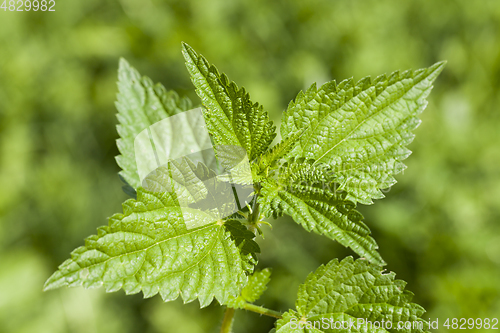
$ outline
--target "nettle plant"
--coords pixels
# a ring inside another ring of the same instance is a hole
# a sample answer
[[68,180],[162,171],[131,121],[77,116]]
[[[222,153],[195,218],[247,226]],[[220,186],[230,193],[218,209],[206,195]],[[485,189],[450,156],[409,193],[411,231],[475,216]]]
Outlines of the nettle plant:
[[[357,82],[350,79],[338,83],[331,81],[319,87],[314,84],[290,103],[281,120],[281,142],[270,148],[276,134],[276,128],[263,107],[251,101],[248,93],[229,79],[189,46],[183,43],[183,55],[197,93],[201,100],[204,120],[214,147],[230,146],[243,148],[248,156],[251,176],[213,177],[216,173],[205,165],[192,163],[185,159],[155,178],[154,183],[164,182],[186,189],[186,183],[178,180],[187,174],[203,181],[213,179],[212,189],[234,184],[253,184],[253,195],[238,212],[220,219],[212,219],[188,228],[184,219],[187,208],[193,221],[206,219],[205,211],[182,207],[181,201],[196,202],[215,194],[208,188],[198,187],[194,196],[191,189],[183,191],[153,191],[144,187],[139,176],[134,141],[141,132],[158,122],[194,108],[192,102],[142,76],[124,60],[120,61],[117,103],[120,138],[117,142],[121,155],[117,157],[121,177],[129,184],[128,191],[134,198],[124,202],[123,213],[110,216],[108,225],[98,228],[97,234],[87,238],[45,283],[45,290],[67,286],[104,287],[107,293],[123,289],[127,295],[142,292],[146,299],[159,293],[165,302],[181,297],[185,303],[198,299],[201,307],[207,307],[215,298],[219,304],[227,307],[220,332],[230,332],[235,309],[243,309],[278,318],[274,330],[278,332],[380,332],[393,331],[416,332],[427,331],[423,308],[411,302],[413,294],[405,289],[405,283],[383,269],[385,263],[377,251],[378,247],[356,206],[384,197],[382,191],[395,183],[394,175],[405,169],[403,162],[411,153],[406,147],[415,138],[412,132],[420,123],[418,116],[424,110],[433,82],[445,66],[443,61],[428,68],[382,75],[373,80],[367,77]],[[280,217],[285,213],[307,230],[316,232],[352,249],[360,258],[334,259],[310,274],[299,288],[295,308],[283,313],[254,304],[265,290],[271,274],[270,269],[255,270],[260,249],[254,238],[262,235],[261,225],[267,217]],[[398,322],[413,322],[410,326],[397,327]],[[384,323],[385,327],[377,328],[377,323]]]

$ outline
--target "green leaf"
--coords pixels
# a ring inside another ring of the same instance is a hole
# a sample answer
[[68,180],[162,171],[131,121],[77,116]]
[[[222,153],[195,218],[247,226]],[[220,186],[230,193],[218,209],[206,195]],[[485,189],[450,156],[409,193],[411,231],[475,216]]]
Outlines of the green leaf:
[[[165,302],[175,300],[180,294],[185,303],[198,298],[202,307],[209,305],[214,297],[222,304],[226,303],[230,296],[236,296],[247,281],[247,276],[253,269],[251,255],[243,256],[221,220],[214,220],[212,215],[200,210],[187,207],[180,207],[174,194],[169,192],[157,193],[147,192],[139,187],[137,200],[130,199],[123,204],[123,214],[116,214],[109,219],[109,225],[100,227],[97,234],[86,239],[85,245],[74,250],[71,255],[48,280],[45,285],[45,290],[66,286],[83,286],[87,288],[103,286],[109,292],[123,289],[128,294],[134,294],[142,291],[145,297],[151,297],[159,293]],[[196,222],[192,228],[188,228],[186,216]]]
[[228,220],[223,224],[226,228],[231,234],[231,236],[234,241],[236,245],[244,256],[251,254],[256,260],[256,254],[260,252],[260,247],[254,239],[255,238],[255,234],[249,230],[240,222],[236,220]]
[[219,180],[215,171],[209,168],[201,162],[195,163],[186,157],[176,160],[172,160],[165,165],[158,168],[144,179],[145,188],[152,192],[170,192],[175,191],[178,202],[182,210],[186,207],[200,210],[210,215],[216,220],[222,219],[238,211],[231,184]]
[[326,236],[353,250],[358,254],[377,264],[385,264],[377,251],[378,246],[375,241],[370,235],[370,229],[362,222],[363,216],[355,210],[355,204],[346,199],[346,193],[337,190],[338,184],[329,181],[331,170],[327,165],[316,164],[313,160],[305,161],[301,158],[297,160],[291,159],[290,163],[285,163],[279,170],[277,179],[270,177],[262,183],[261,195],[259,199],[262,211],[267,216],[272,215],[276,218],[284,213],[290,216],[308,231],[312,231]]
[[168,91],[160,84],[155,84],[147,77],[142,77],[137,70],[130,66],[127,61],[122,58],[120,61],[118,73],[118,90],[116,106],[118,112],[117,117],[119,121],[117,128],[120,137],[117,141],[117,145],[121,155],[116,157],[117,163],[122,169],[120,174],[126,182],[136,189],[141,185],[136,163],[134,145],[134,141],[137,135],[142,131],[155,123],[168,117],[184,111],[192,109],[192,102],[186,97],[180,98],[175,91]]
[[[235,215],[240,218],[238,211],[247,206],[244,204],[252,201],[254,188],[250,185],[242,186],[231,183],[231,177],[220,177],[228,174],[218,175],[216,171],[207,167],[203,162],[194,163],[189,157],[183,157],[175,160],[171,160],[165,165],[157,168],[146,177],[143,182],[146,189],[152,192],[170,192],[175,191],[181,208],[186,207],[199,209],[213,216],[215,220],[223,219],[227,219],[226,223],[231,224],[231,216]],[[242,234],[238,233],[237,237],[246,239],[248,242],[256,236],[248,231],[245,227],[241,226],[247,232]],[[227,160],[219,164],[226,164]],[[245,248],[250,245],[246,243]],[[248,235],[253,236],[248,239]],[[236,246],[240,246],[239,241]],[[218,162],[222,161],[219,157]],[[261,251],[252,251],[252,253]]]
[[183,42],[183,52],[186,62],[186,66],[190,74],[197,93],[205,107],[204,114],[208,129],[217,145],[235,145],[243,147],[249,156],[250,161],[257,157],[267,149],[276,135],[274,126],[267,112],[257,103],[253,103],[244,88],[240,88],[224,74],[220,74],[214,65],[209,64],[203,56],[199,55],[188,45]]
[[267,268],[262,270],[256,271],[249,277],[247,285],[243,289],[238,297],[232,297],[228,303],[228,306],[235,308],[242,309],[245,303],[252,303],[258,300],[267,288],[267,284],[269,283],[271,274],[271,269]]
[[267,151],[262,155],[251,165],[252,169],[252,176],[255,182],[259,182],[269,177],[269,173],[273,173],[278,166],[280,161],[287,155],[294,146],[296,142],[305,131],[299,131],[292,134],[285,139],[280,142]]
[[[352,257],[347,257],[339,263],[337,259],[330,261],[326,266],[322,265],[313,273],[309,274],[304,284],[299,287],[298,296],[296,303],[296,311],[290,309],[276,324],[276,333],[301,332],[382,332],[427,332],[428,323],[420,318],[425,311],[421,306],[411,302],[414,293],[404,290],[406,282],[399,280],[395,280],[395,273],[382,273],[382,267],[368,263],[366,260],[359,259],[354,261]],[[397,329],[398,322],[417,322],[424,328]],[[388,322],[392,323],[392,329],[379,328],[381,329],[370,328],[368,321],[373,322]],[[350,329],[341,330],[333,328],[336,322],[339,326],[342,322],[353,323]],[[298,327],[300,321],[303,328]],[[361,320],[365,321],[363,326]]]
[[290,103],[282,118],[281,133],[284,140],[299,130],[305,131],[287,156],[311,158],[317,162],[329,164],[335,172],[333,179],[340,184],[340,188],[347,191],[349,200],[370,204],[373,198],[383,198],[381,190],[387,188],[395,183],[394,175],[406,168],[402,161],[408,157],[410,152],[406,147],[414,138],[413,130],[420,124],[418,116],[427,105],[426,98],[431,91],[433,82],[442,70],[446,63],[440,62],[428,68],[415,71],[395,72],[388,76],[382,75],[372,81],[368,76],[356,83],[351,79],[345,80],[337,85],[334,80],[317,88],[314,83],[306,92],[300,92],[294,101]]

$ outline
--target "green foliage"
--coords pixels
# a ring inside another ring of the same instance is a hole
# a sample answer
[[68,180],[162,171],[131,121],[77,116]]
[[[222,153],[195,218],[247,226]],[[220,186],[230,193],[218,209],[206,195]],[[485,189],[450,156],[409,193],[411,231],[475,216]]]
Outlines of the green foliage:
[[271,269],[267,268],[265,269],[256,271],[249,277],[247,285],[243,289],[238,297],[232,297],[228,303],[228,306],[235,308],[242,309],[245,303],[252,303],[258,300],[265,291],[270,280],[271,274]]
[[233,211],[236,206],[234,202],[232,188],[230,184],[219,180],[216,176],[216,172],[200,162],[196,164],[188,158],[184,157],[179,160],[172,160],[165,166],[160,167],[146,177],[144,181],[149,191],[160,193],[167,192],[176,192],[177,206],[202,210],[217,220],[229,215],[228,213]]
[[[198,299],[201,307],[208,306],[215,298],[221,305],[250,310],[279,318],[277,332],[291,332],[290,319],[295,318],[300,321],[328,319],[362,318],[391,321],[417,320],[424,309],[410,302],[412,294],[404,291],[404,282],[393,279],[395,274],[381,274],[381,267],[385,262],[377,251],[378,247],[356,206],[356,202],[370,203],[372,198],[381,197],[379,190],[393,184],[393,175],[402,169],[402,161],[409,153],[405,147],[413,138],[411,131],[419,124],[417,116],[426,107],[425,99],[444,64],[439,63],[427,69],[379,77],[372,82],[368,77],[354,84],[352,80],[343,81],[337,86],[334,80],[318,88],[314,85],[304,93],[300,93],[284,114],[281,128],[283,140],[273,148],[269,147],[275,136],[275,129],[263,107],[250,101],[249,95],[186,44],[182,44],[188,70],[204,107],[204,118],[216,147],[219,167],[235,170],[235,178],[220,176],[203,163],[194,163],[187,157],[169,161],[149,174],[142,182],[147,190],[142,188],[135,159],[135,138],[142,131],[157,122],[191,108],[191,102],[141,76],[122,59],[120,63],[118,87],[119,149],[122,155],[118,157],[124,180],[137,190],[137,200],[130,199],[123,204],[123,214],[115,214],[109,220],[108,226],[100,227],[97,234],[86,239],[85,245],[76,249],[45,284],[45,290],[66,286],[103,287],[109,292],[122,289],[128,294],[143,292],[145,298],[159,293],[164,301],[173,301],[180,296],[186,303]],[[254,239],[264,216],[278,217],[287,214],[306,229],[328,237],[353,250],[363,258],[355,261],[350,257],[339,263],[336,259],[310,275],[299,291],[296,312],[279,313],[253,304],[265,290],[270,277],[270,270],[259,271],[252,275],[260,248]],[[247,205],[234,215],[233,183],[254,185],[254,196],[246,199]],[[251,170],[246,170],[233,151],[224,147],[244,147],[251,163]],[[176,130],[173,126],[155,134],[166,138],[175,147]],[[222,327],[232,327],[226,320]]]
[[247,279],[245,268],[249,265],[242,260],[239,250],[224,226],[202,211],[191,209],[192,219],[202,226],[188,230],[175,195],[169,192],[153,193],[138,190],[138,201],[130,199],[123,204],[123,214],[115,214],[109,221],[109,225],[98,229],[98,234],[87,238],[84,246],[73,251],[70,259],[64,262],[45,284],[45,291],[63,286],[83,286],[87,288],[102,286],[109,292],[122,289],[128,294],[134,294],[142,291],[145,297],[151,297],[159,293],[165,302],[175,300],[180,294],[185,303],[198,298],[201,307],[209,305],[214,297],[223,305],[231,295],[236,295]]
[[270,172],[272,174],[279,164],[278,162],[292,149],[294,144],[300,137],[303,133],[303,131],[297,131],[296,133],[281,141],[270,149],[264,154],[257,159],[252,165],[252,175],[255,181],[258,182],[264,180],[269,177]]
[[[425,311],[422,307],[411,302],[413,294],[405,289],[406,282],[395,279],[395,273],[384,273],[381,266],[371,264],[364,260],[360,259],[354,261],[352,257],[347,257],[339,263],[337,259],[332,260],[326,265],[322,265],[313,273],[309,274],[305,282],[299,288],[296,304],[296,310],[291,310],[283,315],[283,319],[277,320],[276,333],[299,332],[337,332],[334,326],[336,322],[350,322],[355,324],[349,329],[342,330],[342,332],[364,332],[368,331],[385,332],[427,332],[427,323],[420,318]],[[397,329],[397,323],[410,321],[422,323],[422,329],[417,328],[413,329]],[[368,322],[390,322],[392,329],[371,329]],[[361,319],[365,319],[365,324],[361,324]],[[302,328],[296,326],[300,324]]]
[[[307,230],[326,235],[351,248],[359,254],[378,264],[385,263],[376,251],[378,247],[369,234],[371,230],[361,221],[362,217],[354,208],[354,202],[371,203],[371,199],[384,197],[380,191],[396,183],[393,176],[405,168],[402,162],[410,153],[406,147],[414,138],[412,131],[421,122],[417,117],[427,105],[426,98],[432,87],[432,83],[444,67],[444,63],[438,63],[429,68],[416,71],[395,72],[389,76],[379,76],[373,82],[367,77],[354,84],[353,79],[343,81],[337,86],[335,81],[328,82],[318,89],[314,83],[305,93],[301,92],[283,115],[281,130],[284,141],[261,159],[257,175],[261,174],[263,169],[271,167],[277,159],[288,156],[289,163],[284,164],[279,170],[277,179],[272,178],[262,182],[262,208],[266,215],[280,216],[285,213],[291,216]],[[302,163],[296,163],[295,158],[302,158]]]
[[278,217],[284,213],[292,217],[308,231],[313,231],[338,241],[342,245],[350,247],[358,254],[378,264],[385,264],[376,250],[378,247],[374,239],[369,236],[370,231],[367,225],[361,221],[363,217],[355,208],[355,204],[345,199],[347,193],[337,191],[337,184],[328,181],[330,169],[323,165],[315,165],[313,161],[306,161],[302,160],[292,161],[283,165],[278,172],[278,180],[270,179],[262,183],[262,195],[259,199],[264,213],[268,216]]
[[[91,235],[112,213],[121,212],[121,203],[127,199],[116,175],[116,117],[112,103],[115,98],[117,59],[124,56],[138,71],[200,105],[184,68],[179,46],[183,39],[251,93],[251,99],[263,105],[277,126],[289,101],[315,81],[320,85],[332,79],[359,78],[405,68],[422,68],[444,58],[448,61],[431,94],[414,142],[407,147],[414,153],[404,162],[408,167],[386,194],[387,200],[368,207],[357,205],[380,248],[380,253],[400,279],[403,275],[431,318],[492,318],[500,313],[500,226],[498,222],[500,189],[499,155],[500,47],[498,40],[500,1],[395,1],[275,1],[261,2],[213,0],[209,2],[165,0],[146,6],[140,1],[109,2],[92,0],[69,2],[52,13],[2,12],[0,67],[0,247],[0,321],[1,333],[109,333],[212,332],[220,323],[222,309],[214,305],[200,311],[198,301],[183,305],[181,301],[165,303],[157,296],[142,302],[142,294],[126,297],[121,293],[104,293],[102,289],[66,288],[41,294],[41,285],[87,234]],[[331,259],[354,253],[326,237],[306,232],[286,215],[273,223],[272,233],[264,226],[265,239],[256,239],[262,250],[259,266],[273,268],[273,280],[261,303],[283,311],[296,300],[293,291],[310,271]],[[268,332],[274,322],[249,312],[237,311],[235,333]]]
[[159,83],[155,84],[147,77],[142,77],[134,68],[130,66],[126,60],[121,58],[118,73],[118,90],[116,106],[118,112],[117,117],[120,124],[116,126],[120,137],[117,141],[117,145],[121,155],[116,157],[117,163],[122,169],[120,174],[134,189],[141,185],[137,169],[137,165],[135,157],[134,142],[137,135],[142,131],[157,122],[168,117],[192,108],[192,103],[188,98],[184,97],[180,98],[175,91],[168,91]]
[[187,44],[183,44],[183,54],[186,61],[186,66],[190,74],[197,93],[205,108],[205,119],[209,130],[214,140],[217,145],[237,145],[243,147],[252,161],[268,148],[276,135],[274,126],[267,112],[257,103],[251,102],[249,94],[243,88],[239,88],[234,82],[230,82],[225,74],[220,74],[214,65],[209,64],[203,56],[199,55]]
[[394,175],[402,171],[405,167],[402,161],[408,157],[410,152],[406,147],[414,138],[412,131],[421,123],[417,117],[424,109],[427,104],[425,99],[431,91],[432,84],[444,67],[444,61],[427,68],[415,71],[395,72],[388,76],[382,75],[372,81],[368,76],[356,83],[351,79],[343,81],[337,85],[335,81],[327,82],[318,89],[314,83],[305,93],[301,91],[282,116],[281,133],[285,139],[298,131],[305,132],[296,143],[294,149],[289,152],[288,156],[314,159],[316,163],[324,163],[330,165],[334,172],[333,180],[340,184],[340,189],[347,191],[348,199],[366,204],[372,203],[372,198],[383,198],[379,189],[386,189],[395,183]]
[[229,231],[233,240],[240,251],[241,255],[245,257],[250,254],[257,261],[257,253],[261,252],[260,248],[258,244],[254,239],[255,238],[255,234],[247,229],[247,227],[237,220],[233,220],[229,219],[224,224],[225,228]]

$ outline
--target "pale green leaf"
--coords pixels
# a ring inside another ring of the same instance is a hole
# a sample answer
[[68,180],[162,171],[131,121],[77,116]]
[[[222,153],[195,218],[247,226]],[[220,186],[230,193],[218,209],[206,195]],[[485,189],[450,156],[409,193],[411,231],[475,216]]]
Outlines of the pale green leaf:
[[286,163],[279,169],[277,178],[269,178],[262,183],[261,195],[259,199],[263,213],[268,216],[272,215],[276,217],[284,213],[290,216],[308,231],[313,231],[328,237],[351,249],[361,256],[377,264],[385,264],[377,251],[378,246],[375,241],[370,235],[370,229],[362,222],[363,216],[355,210],[355,204],[345,199],[346,193],[338,190],[336,183],[327,181],[331,176],[331,171],[328,166],[315,164],[313,160],[306,161],[302,158],[297,160],[291,159],[290,163]]
[[232,183],[232,177],[220,177],[228,174],[218,175],[221,170],[215,164],[216,170],[208,167],[203,162],[194,163],[187,156],[176,160],[172,160],[165,165],[157,168],[145,178],[143,182],[146,189],[153,192],[175,191],[181,208],[186,207],[199,209],[211,215],[216,219],[228,219],[240,210],[246,207],[246,204],[252,201],[254,189],[252,185],[241,185]]
[[410,152],[406,147],[414,138],[413,130],[420,124],[418,116],[427,105],[426,99],[432,88],[432,84],[444,67],[444,61],[427,68],[415,71],[395,72],[388,76],[383,75],[372,81],[368,76],[356,83],[351,79],[343,81],[337,85],[334,80],[317,88],[314,83],[305,93],[301,91],[282,116],[281,133],[284,139],[300,130],[305,131],[287,156],[311,158],[318,163],[325,163],[330,165],[335,173],[333,179],[340,184],[340,188],[348,191],[348,199],[366,204],[372,203],[372,198],[383,198],[381,190],[387,188],[395,183],[394,175],[402,171],[405,167],[402,161],[408,157]]
[[271,274],[271,270],[268,268],[262,270],[256,271],[249,277],[247,285],[243,289],[238,297],[232,297],[228,303],[228,306],[235,308],[243,308],[245,303],[252,303],[258,300],[267,288],[267,284],[269,283]]
[[220,180],[216,172],[199,161],[196,165],[188,158],[184,157],[178,160],[172,160],[166,165],[158,168],[143,180],[149,191],[156,192],[175,191],[178,203],[181,208],[186,225],[191,228],[199,226],[204,223],[203,220],[193,219],[185,215],[184,207],[188,207],[187,213],[190,214],[192,209],[200,210],[209,215],[215,220],[219,220],[230,234],[240,252],[244,265],[245,270],[252,271],[257,262],[257,253],[260,253],[260,247],[254,240],[255,234],[250,231],[239,221],[231,217],[238,211],[232,184],[228,182]]
[[231,184],[218,179],[216,172],[200,162],[196,164],[187,157],[184,157],[177,160],[172,160],[165,165],[158,168],[144,179],[145,188],[150,191],[155,192],[170,192],[175,191],[178,202],[182,209],[186,207],[200,210],[210,215],[217,220],[222,219],[238,211]]
[[120,59],[118,75],[118,87],[119,91],[117,95],[116,107],[118,111],[117,117],[119,121],[117,128],[120,137],[117,141],[117,145],[121,155],[116,157],[117,163],[122,169],[120,174],[126,182],[136,189],[141,185],[137,168],[134,145],[134,141],[137,135],[145,129],[157,122],[175,114],[192,109],[192,102],[186,97],[180,98],[175,91],[166,91],[164,87],[160,84],[154,84],[148,77],[144,77],[139,74],[137,70],[130,66],[126,60]]
[[205,107],[204,114],[208,129],[217,145],[235,145],[243,147],[246,151],[250,161],[257,157],[268,148],[276,135],[274,126],[267,112],[257,103],[253,103],[244,88],[239,88],[235,83],[230,81],[225,74],[220,74],[214,65],[209,64],[203,56],[199,55],[187,44],[183,43],[183,52],[186,62],[186,66],[190,74],[197,93]]
[[[276,333],[303,332],[327,333],[334,332],[427,332],[428,324],[421,317],[425,311],[421,306],[411,302],[414,294],[405,290],[406,282],[399,280],[395,280],[395,273],[384,273],[381,266],[371,264],[365,260],[361,259],[354,261],[352,257],[347,257],[339,263],[337,259],[330,261],[326,266],[322,265],[313,273],[309,274],[304,284],[299,287],[296,310],[289,310],[276,324]],[[368,321],[386,324],[381,328],[370,328]],[[397,324],[410,322],[411,328],[399,328]],[[346,329],[335,329],[336,322],[338,326],[343,323]],[[388,322],[392,323],[392,328],[388,329]],[[353,324],[348,328],[348,322]]]
[[[157,193],[147,192],[139,187],[137,200],[130,199],[123,204],[123,214],[116,214],[109,219],[109,225],[98,228],[98,234],[86,239],[85,245],[72,252],[71,259],[66,260],[45,284],[45,290],[66,286],[83,286],[87,288],[103,286],[109,292],[122,289],[128,294],[134,294],[142,291],[145,297],[150,297],[159,293],[165,301],[175,300],[180,295],[186,303],[198,298],[202,307],[210,304],[214,297],[222,304],[226,303],[230,296],[236,296],[247,281],[247,274],[252,272],[253,266],[251,255],[242,256],[231,235],[220,220],[214,220],[212,216],[203,211],[186,207],[180,207],[174,194],[169,192]],[[196,222],[193,228],[188,227],[187,218]]]

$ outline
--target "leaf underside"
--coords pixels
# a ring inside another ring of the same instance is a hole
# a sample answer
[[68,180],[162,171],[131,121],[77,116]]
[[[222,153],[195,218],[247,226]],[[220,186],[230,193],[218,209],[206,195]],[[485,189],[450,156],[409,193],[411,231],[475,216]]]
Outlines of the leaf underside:
[[288,154],[289,157],[302,157],[330,165],[334,173],[332,180],[337,182],[348,194],[347,199],[365,204],[371,204],[373,199],[383,198],[381,190],[387,188],[396,182],[394,176],[405,168],[403,161],[411,153],[406,147],[414,138],[413,130],[420,124],[418,116],[427,105],[426,98],[431,91],[433,82],[442,70],[446,63],[440,62],[428,68],[415,71],[395,72],[388,76],[382,75],[373,80],[367,77],[355,83],[352,79],[345,80],[337,84],[334,80],[317,88],[315,83],[305,92],[300,92],[295,100],[291,102],[282,117],[281,134],[284,140],[298,131],[304,131]]
[[[404,290],[406,282],[395,279],[395,273],[383,273],[381,267],[360,259],[354,261],[352,257],[347,257],[339,263],[337,259],[332,260],[326,265],[322,265],[313,273],[309,274],[304,284],[299,287],[296,310],[291,310],[284,314],[282,319],[276,321],[276,333],[301,332],[327,333],[334,332],[422,332],[427,332],[428,324],[420,318],[425,311],[421,306],[411,302],[414,293]],[[392,329],[379,328],[375,329],[361,323],[361,319],[372,322],[392,322]],[[350,329],[338,330],[334,325],[338,322],[354,322]],[[416,324],[411,328],[404,328],[398,329],[398,322],[405,322],[420,323],[421,328]],[[297,326],[301,322],[302,329]]]

